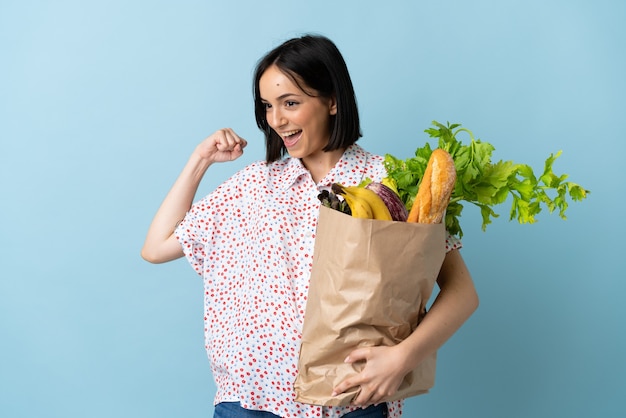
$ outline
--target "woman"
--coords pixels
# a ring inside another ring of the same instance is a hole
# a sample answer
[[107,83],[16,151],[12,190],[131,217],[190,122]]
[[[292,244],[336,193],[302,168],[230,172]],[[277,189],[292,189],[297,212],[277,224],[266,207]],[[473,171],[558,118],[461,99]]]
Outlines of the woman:
[[385,174],[382,157],[370,154],[355,143],[361,135],[355,95],[344,59],[332,41],[320,36],[305,36],[284,42],[258,62],[254,79],[255,120],[266,137],[266,159],[246,166],[198,202],[192,203],[200,181],[211,164],[235,160],[242,155],[248,143],[231,129],[220,129],[197,146],[153,219],[142,252],[143,258],[155,264],[185,256],[204,281],[205,343],[217,388],[215,417],[277,416],[282,417],[364,417],[401,416],[402,401],[385,403],[383,399],[396,391],[404,375],[445,342],[477,308],[478,300],[471,278],[458,250],[460,242],[452,237],[447,238],[448,251],[438,281],[440,291],[427,316],[411,336],[395,347],[373,347],[354,350],[346,361],[365,361],[366,365],[360,374],[339,384],[334,390],[336,395],[358,385],[362,389],[351,407],[320,407],[296,402],[293,389],[319,209],[319,188],[335,182],[354,186],[366,177],[378,182]]

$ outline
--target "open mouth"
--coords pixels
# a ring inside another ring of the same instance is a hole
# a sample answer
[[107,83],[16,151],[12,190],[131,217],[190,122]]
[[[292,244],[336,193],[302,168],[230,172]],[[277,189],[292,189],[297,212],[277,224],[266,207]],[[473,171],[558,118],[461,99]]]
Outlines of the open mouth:
[[283,132],[281,135],[282,138],[286,147],[288,147],[292,146],[299,140],[301,136],[302,130],[292,130],[294,131]]

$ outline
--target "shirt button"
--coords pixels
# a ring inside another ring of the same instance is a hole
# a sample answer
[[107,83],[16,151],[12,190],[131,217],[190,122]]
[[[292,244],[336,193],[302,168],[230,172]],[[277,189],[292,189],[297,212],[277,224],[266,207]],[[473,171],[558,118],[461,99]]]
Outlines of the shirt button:
[[311,238],[312,236],[312,232],[308,231],[305,233],[305,237],[307,238]]

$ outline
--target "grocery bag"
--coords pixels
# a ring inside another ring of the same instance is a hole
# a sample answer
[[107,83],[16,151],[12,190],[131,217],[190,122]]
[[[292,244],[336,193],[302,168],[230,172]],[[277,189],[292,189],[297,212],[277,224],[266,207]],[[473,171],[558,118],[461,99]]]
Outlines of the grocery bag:
[[[343,361],[353,349],[366,346],[392,346],[407,338],[415,329],[424,315],[445,255],[445,228],[443,224],[426,224],[386,221],[356,218],[322,205],[317,228],[312,267],[299,356],[298,371],[294,385],[297,401],[309,404],[332,406],[348,406],[357,396],[360,388],[356,387],[331,398],[333,388],[345,379],[358,373],[364,367],[362,363],[347,364]],[[434,386],[436,359],[435,352],[405,377],[396,394],[385,401],[401,399],[425,393]]]

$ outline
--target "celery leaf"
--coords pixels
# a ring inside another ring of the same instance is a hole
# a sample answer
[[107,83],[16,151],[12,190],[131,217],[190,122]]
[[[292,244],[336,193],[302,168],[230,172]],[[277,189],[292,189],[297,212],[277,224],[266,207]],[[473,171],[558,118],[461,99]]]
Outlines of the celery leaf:
[[[437,142],[437,146],[449,152],[454,161],[457,174],[456,184],[446,211],[445,224],[448,231],[453,235],[463,236],[460,220],[463,208],[463,202],[471,203],[480,209],[483,231],[498,215],[493,208],[511,199],[510,220],[516,219],[520,223],[535,224],[537,215],[545,208],[551,213],[557,210],[561,219],[566,219],[568,200],[579,201],[585,199],[590,192],[578,184],[568,181],[568,174],[556,175],[553,170],[554,163],[561,156],[562,150],[546,158],[542,173],[538,176],[529,165],[500,160],[492,163],[495,146],[474,137],[473,133],[459,124],[441,123],[433,120],[432,126],[424,131],[427,135]],[[397,186],[397,190],[406,207],[410,210],[433,149],[428,141],[423,146],[416,149],[414,156],[403,160],[386,153],[384,163],[388,176]],[[459,139],[460,133],[470,137],[466,144]]]

